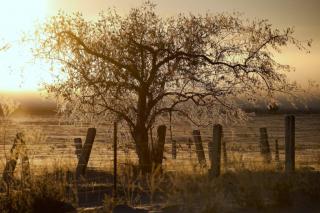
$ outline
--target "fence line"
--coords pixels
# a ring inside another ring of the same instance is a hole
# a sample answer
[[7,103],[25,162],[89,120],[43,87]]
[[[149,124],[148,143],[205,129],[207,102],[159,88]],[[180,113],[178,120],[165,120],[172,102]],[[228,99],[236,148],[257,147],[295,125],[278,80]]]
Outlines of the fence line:
[[[291,124],[293,117],[288,117],[286,123],[282,117],[282,123],[278,120],[272,124],[260,122],[256,125],[246,125],[222,126],[220,144],[218,135],[220,131],[213,133],[212,127],[195,129],[185,126],[172,125],[172,138],[167,134],[164,146],[163,167],[169,171],[184,172],[202,172],[203,166],[211,171],[212,176],[217,176],[220,172],[233,171],[240,169],[253,169],[257,170],[269,168],[279,170],[285,168],[286,171],[291,172],[295,169],[307,169],[320,171],[320,118],[316,124],[313,120],[313,126],[305,126],[298,115],[295,120],[295,125]],[[104,183],[104,189],[94,185],[94,191],[98,197],[103,198],[103,193],[110,191],[110,187],[117,186],[116,182],[121,185],[121,176],[116,181],[113,174],[120,172],[126,167],[137,163],[138,159],[136,153],[134,144],[128,130],[118,125],[116,146],[114,142],[114,130],[112,124],[104,124],[96,127],[96,133],[88,160],[78,161],[82,158],[79,151],[86,145],[80,147],[81,141],[85,141],[88,125],[79,126],[65,125],[44,125],[39,127],[37,123],[24,125],[20,124],[19,129],[16,124],[11,123],[4,128],[7,136],[0,139],[0,173],[4,171],[15,135],[21,127],[33,132],[25,144],[28,155],[31,174],[41,174],[45,168],[53,170],[58,167],[64,167],[74,172],[77,167],[82,167],[81,174],[85,174],[83,168],[87,167],[86,183]],[[88,197],[92,193],[92,188],[83,186],[79,188],[77,193],[82,195],[79,202],[84,205],[91,203]],[[22,160],[18,159],[14,174],[18,179],[22,174]],[[85,184],[80,180],[74,179],[72,184]],[[114,159],[114,146],[117,147],[117,156]],[[112,170],[117,167],[119,171]],[[40,130],[34,131],[35,127]],[[115,194],[117,189],[113,188]],[[74,141],[76,137],[78,142]]]

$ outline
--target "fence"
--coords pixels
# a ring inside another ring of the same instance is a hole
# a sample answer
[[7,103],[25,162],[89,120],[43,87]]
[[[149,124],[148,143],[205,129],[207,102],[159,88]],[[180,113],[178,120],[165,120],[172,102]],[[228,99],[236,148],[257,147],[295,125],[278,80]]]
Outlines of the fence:
[[[217,125],[213,127],[194,129],[189,126],[173,123],[172,128],[172,136],[167,134],[164,149],[163,166],[166,171],[185,172],[191,173],[209,171],[210,176],[218,176],[222,173],[229,171],[248,170],[263,170],[267,169],[292,172],[296,169],[320,170],[320,115],[300,115],[285,117],[278,115],[271,116],[258,116],[244,124]],[[114,195],[117,190],[113,182],[121,182],[121,175],[118,181],[113,174],[127,165],[137,163],[137,155],[129,131],[120,125],[114,126],[113,124],[103,123],[88,130],[89,124],[78,125],[46,120],[29,120],[18,123],[8,123],[2,125],[2,142],[0,146],[0,152],[1,160],[0,171],[7,171],[1,175],[5,181],[13,176],[17,178],[26,175],[26,171],[33,175],[39,175],[45,170],[54,171],[58,168],[65,168],[72,173],[76,170],[76,177],[72,179],[72,184],[77,186],[77,200],[80,206],[100,205],[105,193]],[[29,135],[21,146],[26,151],[28,158],[24,155],[20,157],[15,153],[13,143],[19,139],[15,134],[24,129]],[[87,175],[85,179],[80,179],[83,174]],[[149,141],[155,141],[156,137]],[[29,162],[27,167],[25,161]]]

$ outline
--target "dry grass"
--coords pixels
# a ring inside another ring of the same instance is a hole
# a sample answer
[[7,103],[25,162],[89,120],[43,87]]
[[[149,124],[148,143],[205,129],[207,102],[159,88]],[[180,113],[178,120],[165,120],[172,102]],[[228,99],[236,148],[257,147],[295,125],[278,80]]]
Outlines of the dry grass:
[[309,206],[313,206],[319,211],[320,187],[318,183],[320,180],[320,174],[315,172],[299,171],[293,174],[287,174],[270,171],[237,171],[223,174],[220,178],[210,179],[206,176],[202,175],[184,176],[178,174],[172,179],[174,182],[168,201],[172,205],[179,203],[181,206],[181,212],[245,212],[250,210],[254,212],[266,211],[270,209],[283,209],[281,210],[303,208]]
[[[242,168],[237,168],[237,170],[224,172],[219,178],[210,179],[207,173],[203,168],[203,172],[190,173],[188,170],[184,172],[180,170],[177,172],[163,171],[163,174],[156,171],[148,177],[143,177],[128,168],[127,174],[121,173],[120,192],[117,203],[125,203],[132,206],[138,206],[142,204],[154,205],[152,210],[158,210],[165,206],[175,208],[175,212],[205,213],[212,212],[244,212],[248,211],[253,212],[270,211],[283,212],[311,207],[310,212],[314,212],[320,209],[319,200],[320,202],[320,173],[306,170],[299,170],[291,174],[287,174],[280,171],[276,171],[274,165],[264,166],[252,163],[250,169]],[[105,201],[105,207],[116,204],[111,202],[110,196]],[[122,190],[129,192],[130,196],[126,193],[121,193]]]
[[[222,164],[222,177],[212,179],[208,179],[208,167],[200,167],[194,152],[190,158],[188,153],[179,152],[177,160],[171,160],[170,156],[165,159],[162,171],[156,168],[149,176],[142,176],[135,164],[137,159],[126,153],[121,155],[119,159],[118,199],[113,201],[111,192],[105,193],[104,206],[104,211],[108,213],[113,205],[124,203],[134,206],[151,205],[153,209],[159,209],[161,205],[175,207],[175,213],[182,212],[195,212],[199,213],[218,212],[232,212],[251,211],[255,212],[297,209],[309,206],[317,208],[316,204],[320,201],[320,176],[319,172],[309,171],[307,167],[292,174],[284,174],[281,167],[277,163],[264,164],[259,154],[243,153],[239,150],[233,149],[228,152],[228,164]],[[46,141],[47,137],[39,131],[33,131],[26,132],[29,149],[37,151],[29,154],[32,178],[30,188],[21,188],[21,170],[18,164],[15,174],[16,179],[15,183],[10,189],[9,195],[3,191],[0,196],[0,212],[35,212],[42,208],[48,208],[44,204],[58,205],[50,209],[66,207],[66,203],[78,206],[77,187],[73,178],[73,174],[76,164],[76,157],[71,149],[71,158],[65,158],[63,153],[50,158],[38,159],[37,152],[44,153],[50,152],[49,146]],[[104,179],[104,176],[94,176],[93,180],[86,179],[83,185],[92,185],[92,190],[96,190],[98,184],[112,184],[112,179]],[[95,164],[88,165],[97,168],[102,169],[104,174],[112,175],[112,161],[105,160]],[[98,158],[106,154],[94,153],[92,157]],[[1,158],[3,168],[7,159]],[[105,144],[101,144],[95,148],[99,149]],[[297,167],[304,167],[298,161]],[[315,160],[319,159],[319,154],[315,156]],[[74,143],[71,139],[67,143]],[[8,142],[8,137],[3,141]],[[10,147],[7,144],[7,152]],[[129,152],[134,153],[133,149]],[[62,212],[62,209],[56,211]]]
[[[197,212],[201,213],[214,212],[233,212],[249,210],[255,212],[266,211],[270,209],[282,209],[300,208],[313,205],[317,208],[316,204],[320,201],[320,188],[319,184],[320,178],[320,173],[306,170],[300,170],[291,174],[286,174],[280,171],[276,172],[274,165],[266,166],[258,162],[246,163],[247,167],[236,166],[231,170],[226,170],[221,177],[210,179],[205,168],[193,167],[188,170],[169,171],[164,168],[163,172],[156,168],[154,172],[147,176],[142,176],[138,171],[137,167],[128,162],[119,168],[119,183],[118,200],[112,200],[111,194],[107,194],[105,198],[105,212],[110,211],[110,207],[120,203],[125,203],[134,206],[144,205],[146,204],[151,205],[156,209],[161,207],[153,204],[162,204],[162,206],[177,206],[177,212]],[[70,183],[70,168],[66,166],[57,165],[54,169],[53,167],[47,170],[42,170],[42,174],[33,175],[31,185],[28,189],[21,188],[20,180],[16,180],[15,185],[11,187],[10,194],[2,193],[0,197],[1,207],[1,212],[39,212],[39,208],[46,208],[50,204],[52,209],[71,207],[65,203],[70,203],[76,205],[76,189],[72,188],[72,173]],[[236,163],[236,157],[234,160],[235,165],[242,165],[241,159]],[[58,211],[63,212],[63,208]]]

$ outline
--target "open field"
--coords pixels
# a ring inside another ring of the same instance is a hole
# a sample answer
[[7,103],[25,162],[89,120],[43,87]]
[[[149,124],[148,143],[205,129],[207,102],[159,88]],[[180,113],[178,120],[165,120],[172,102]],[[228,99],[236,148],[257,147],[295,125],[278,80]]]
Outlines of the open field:
[[[28,153],[31,163],[35,167],[49,164],[53,161],[60,164],[67,164],[74,165],[78,162],[75,153],[74,138],[80,137],[84,141],[88,127],[97,127],[97,133],[90,158],[89,167],[98,168],[104,168],[112,165],[113,153],[113,125],[104,123],[93,126],[89,124],[79,124],[64,122],[54,118],[33,118],[24,120],[16,120],[6,125],[2,124],[2,131],[5,131],[5,143],[2,137],[0,141],[0,155],[3,162],[4,158],[4,152],[8,153],[11,148],[15,134],[19,131],[27,131],[31,137],[30,141],[26,141],[28,148]],[[235,156],[242,157],[244,161],[262,161],[259,158],[260,149],[259,144],[259,128],[263,127],[267,128],[270,147],[273,155],[275,140],[278,140],[279,144],[280,160],[284,160],[284,115],[259,115],[252,118],[245,123],[223,126],[223,140],[226,144],[227,153],[231,156]],[[298,166],[312,166],[319,170],[320,150],[320,114],[310,115],[296,115],[296,158]],[[194,163],[196,158],[195,149],[194,145],[190,144],[189,139],[193,140],[191,135],[193,128],[185,124],[172,123],[172,135],[173,140],[177,141],[177,160],[180,163]],[[124,128],[120,128],[118,137],[120,161],[136,160],[136,156],[133,143],[128,130]],[[211,126],[207,128],[200,128],[206,156],[208,159],[207,146],[208,141],[212,140],[212,133]],[[167,137],[165,151],[165,162],[172,164],[171,157],[171,141],[169,131],[167,131]]]

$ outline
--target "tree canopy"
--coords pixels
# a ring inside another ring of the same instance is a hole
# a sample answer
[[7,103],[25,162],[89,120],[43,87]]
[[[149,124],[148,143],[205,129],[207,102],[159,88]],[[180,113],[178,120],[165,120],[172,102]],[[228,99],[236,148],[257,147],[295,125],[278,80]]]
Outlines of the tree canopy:
[[221,14],[189,15],[181,14],[177,16],[166,18],[159,16],[155,11],[155,6],[148,1],[140,7],[131,9],[127,15],[119,15],[114,9],[100,14],[98,20],[87,20],[79,13],[68,15],[62,12],[53,17],[40,27],[36,33],[38,46],[35,50],[36,57],[47,59],[55,65],[57,76],[55,83],[47,86],[48,91],[61,96],[79,110],[100,115],[115,115],[126,122],[132,133],[137,149],[140,165],[148,169],[146,165],[152,163],[152,152],[149,151],[148,132],[158,118],[166,113],[174,113],[187,118],[196,123],[193,114],[193,109],[197,109],[197,115],[204,114],[210,118],[220,114],[231,115],[241,112],[234,99],[240,96],[249,100],[258,94],[272,95],[278,92],[290,91],[294,86],[287,81],[286,72],[291,70],[290,66],[279,64],[273,54],[281,51],[282,47],[292,44],[299,49],[306,49],[306,45],[294,38],[292,28],[281,30],[275,28],[266,20],[245,20],[240,14]]

